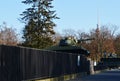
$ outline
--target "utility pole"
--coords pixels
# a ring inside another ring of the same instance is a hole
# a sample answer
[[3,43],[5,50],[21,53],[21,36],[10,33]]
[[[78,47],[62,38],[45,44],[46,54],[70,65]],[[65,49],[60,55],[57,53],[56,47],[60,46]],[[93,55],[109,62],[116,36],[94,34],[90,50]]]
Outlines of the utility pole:
[[99,22],[100,24],[99,19],[99,10],[97,8],[97,24],[96,35],[97,47],[96,60],[97,63],[98,59],[98,55],[100,52],[100,28],[99,30],[100,26]]

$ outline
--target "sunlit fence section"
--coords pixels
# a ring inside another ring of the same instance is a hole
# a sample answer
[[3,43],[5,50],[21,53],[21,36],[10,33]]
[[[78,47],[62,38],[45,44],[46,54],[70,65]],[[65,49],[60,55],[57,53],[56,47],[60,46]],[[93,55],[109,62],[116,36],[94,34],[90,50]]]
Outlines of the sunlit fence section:
[[28,80],[43,79],[47,78],[56,77],[69,74],[73,74],[77,73],[84,72],[88,71],[87,63],[88,64],[86,57],[82,55],[77,54],[67,53],[58,52],[42,50],[27,48],[22,47],[8,46],[0,45],[0,81],[23,81]]

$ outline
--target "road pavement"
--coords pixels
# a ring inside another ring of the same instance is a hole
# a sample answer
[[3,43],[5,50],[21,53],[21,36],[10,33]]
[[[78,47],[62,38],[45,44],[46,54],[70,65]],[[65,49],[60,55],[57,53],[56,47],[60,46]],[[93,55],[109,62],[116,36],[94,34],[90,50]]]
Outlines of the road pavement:
[[97,74],[84,77],[79,78],[72,80],[67,80],[70,81],[120,81],[120,70],[116,69],[114,69],[101,73]]

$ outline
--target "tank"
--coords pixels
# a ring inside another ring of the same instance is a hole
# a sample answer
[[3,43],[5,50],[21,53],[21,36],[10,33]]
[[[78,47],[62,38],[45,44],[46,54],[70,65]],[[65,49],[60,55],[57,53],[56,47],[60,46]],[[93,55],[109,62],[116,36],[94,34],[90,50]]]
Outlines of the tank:
[[47,50],[57,51],[62,52],[72,53],[77,54],[81,54],[87,56],[91,55],[90,54],[90,52],[88,50],[81,46],[77,46],[77,42],[79,42],[75,39],[70,37],[66,37],[66,38],[60,40],[59,44],[58,45],[47,48]]

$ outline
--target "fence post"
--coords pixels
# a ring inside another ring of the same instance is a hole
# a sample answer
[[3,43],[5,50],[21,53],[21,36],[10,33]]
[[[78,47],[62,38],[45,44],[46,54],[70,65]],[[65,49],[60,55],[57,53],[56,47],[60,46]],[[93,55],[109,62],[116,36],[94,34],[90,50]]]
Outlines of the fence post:
[[87,58],[88,64],[88,74],[91,74],[89,75],[94,74],[94,65],[93,61],[89,58]]

